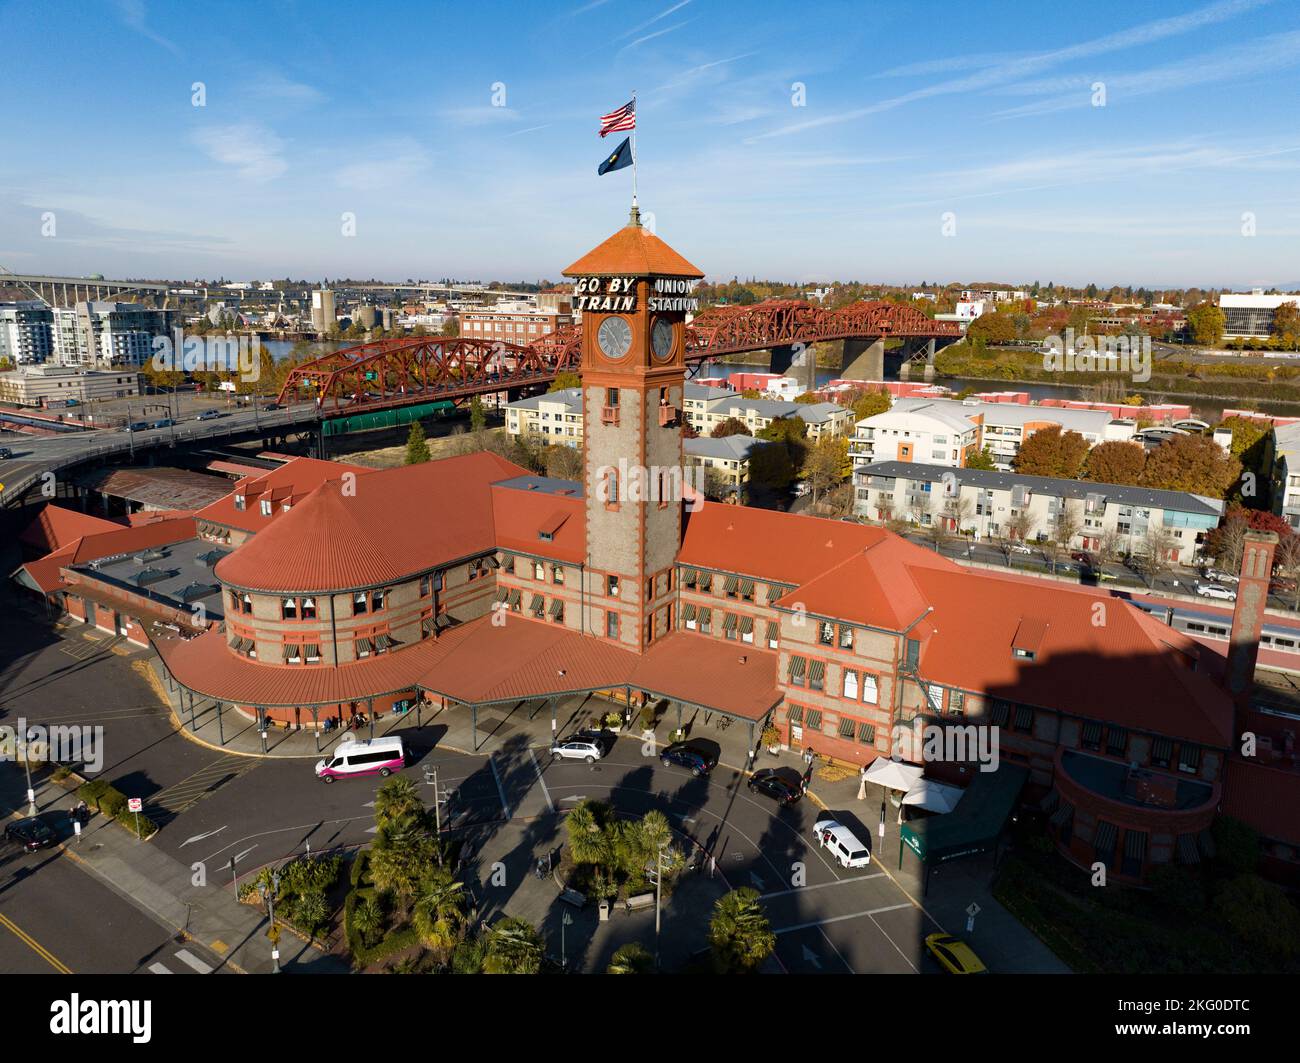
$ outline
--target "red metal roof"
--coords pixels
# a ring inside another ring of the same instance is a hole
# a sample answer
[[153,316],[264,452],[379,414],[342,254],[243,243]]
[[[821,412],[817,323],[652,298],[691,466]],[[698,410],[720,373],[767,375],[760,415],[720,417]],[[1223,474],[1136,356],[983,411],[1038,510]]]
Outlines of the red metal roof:
[[[1200,651],[1196,643],[1118,598],[1056,583],[1011,579],[990,573],[910,566],[910,577],[933,610],[927,618],[931,631],[923,637],[919,673],[925,680],[989,695],[1223,748],[1231,744],[1232,708],[1228,695],[1205,673],[1195,669]],[[1012,653],[1019,630],[1027,620],[1029,628],[1041,632],[1033,660]]]
[[237,481],[230,492],[196,512],[197,519],[256,533],[267,528],[284,513],[277,507],[269,517],[262,514],[258,505],[251,502],[242,510],[236,509],[235,496],[241,493],[251,500],[273,489],[282,489],[292,498],[302,498],[328,480],[337,479],[347,471],[359,475],[374,472],[367,467],[297,456],[276,469],[245,477]]
[[116,522],[60,506],[54,503],[47,503],[20,535],[20,543],[45,553],[55,551],[86,535],[118,530],[123,526]]
[[1223,789],[1222,811],[1244,822],[1267,838],[1295,845],[1300,844],[1300,772],[1271,766],[1234,756],[1228,760]]
[[[496,543],[501,549],[524,552],[581,565],[586,558],[585,507],[582,498],[535,492],[495,484],[491,491]],[[539,534],[550,532],[550,541],[541,538]]]
[[63,589],[65,585],[60,569],[102,558],[133,553],[153,547],[184,541],[195,537],[196,527],[194,517],[187,515],[130,527],[109,524],[112,530],[82,536],[45,557],[22,566],[19,571],[25,571],[29,579],[45,593]]
[[643,226],[630,225],[621,229],[562,271],[565,276],[586,275],[622,275],[643,276],[654,275],[700,278],[705,274]]
[[493,453],[487,451],[439,461],[369,472],[356,480],[351,494],[338,479],[326,482],[215,566],[218,578],[237,587],[274,592],[315,592],[384,585],[448,562],[496,549],[491,483],[522,474],[523,470]]

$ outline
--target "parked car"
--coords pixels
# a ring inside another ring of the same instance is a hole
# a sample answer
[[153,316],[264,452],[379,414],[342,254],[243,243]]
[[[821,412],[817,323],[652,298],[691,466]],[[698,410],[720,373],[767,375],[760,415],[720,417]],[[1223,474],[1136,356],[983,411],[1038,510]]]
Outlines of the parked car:
[[1029,555],[1033,553],[1033,549],[1026,544],[1018,542],[1012,544],[1010,548],[1011,552],[1018,554]]
[[786,775],[779,774],[775,769],[765,768],[754,772],[747,782],[748,789],[752,792],[759,793],[772,798],[782,805],[792,805],[801,799],[803,795],[802,785]]
[[950,934],[942,933],[933,933],[924,938],[927,949],[947,972],[954,974],[987,974],[988,970],[971,948],[962,940]]
[[5,840],[20,844],[25,852],[32,852],[53,846],[57,840],[54,833],[46,824],[36,817],[29,817],[7,824],[5,830]]
[[1204,597],[1235,602],[1236,598],[1236,592],[1226,587],[1216,583],[1206,583],[1198,580],[1195,585],[1195,590],[1197,594]]
[[685,768],[697,777],[707,774],[715,767],[718,761],[717,754],[708,747],[696,742],[687,741],[674,743],[662,750],[660,756],[661,762],[667,766],[675,765]]
[[1290,593],[1296,590],[1297,584],[1295,579],[1288,577],[1273,577],[1270,583],[1270,592],[1275,593]]
[[551,746],[550,751],[553,756],[565,759],[580,759],[589,764],[601,759],[605,755],[600,743],[589,739],[572,738],[557,742]]
[[1070,559],[1083,565],[1094,569],[1098,567],[1095,557],[1090,552],[1081,550],[1071,552]]
[[594,743],[600,747],[603,756],[608,756],[615,746],[617,735],[607,730],[582,729],[562,739],[561,742],[578,741],[586,741]]
[[9,460],[14,458],[14,454],[11,448],[5,447],[0,447],[0,460]]
[[869,847],[863,842],[846,826],[833,819],[826,818],[815,821],[813,832],[820,846],[825,849],[846,869],[869,865],[871,859]]

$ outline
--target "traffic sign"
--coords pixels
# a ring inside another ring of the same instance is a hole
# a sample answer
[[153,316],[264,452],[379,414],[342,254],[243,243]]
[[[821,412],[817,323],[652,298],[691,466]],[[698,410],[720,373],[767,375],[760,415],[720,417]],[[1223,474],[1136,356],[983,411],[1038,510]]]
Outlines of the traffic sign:
[[128,810],[137,813],[142,811],[143,803],[141,798],[128,798]]

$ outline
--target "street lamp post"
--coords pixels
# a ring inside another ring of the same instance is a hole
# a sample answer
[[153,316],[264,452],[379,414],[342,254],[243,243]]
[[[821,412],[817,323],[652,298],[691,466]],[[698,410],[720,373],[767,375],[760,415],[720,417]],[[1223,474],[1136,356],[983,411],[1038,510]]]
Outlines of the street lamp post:
[[273,973],[280,974],[278,941],[279,935],[276,926],[274,914],[274,900],[277,893],[280,879],[279,870],[271,871],[269,887],[265,880],[260,887],[260,892],[267,903],[270,928],[268,932],[272,945]]
[[655,966],[658,970],[660,963],[661,899],[662,867],[662,857],[665,843],[658,846],[656,850],[655,895]]
[[567,972],[567,955],[566,932],[567,926],[572,924],[573,920],[569,912],[565,910],[562,917],[561,926],[561,935],[562,939],[561,948],[561,969]]
[[27,799],[29,806],[28,815],[33,816],[37,815],[37,810],[30,766],[30,748],[26,735],[24,735],[22,746],[23,758],[27,788]]

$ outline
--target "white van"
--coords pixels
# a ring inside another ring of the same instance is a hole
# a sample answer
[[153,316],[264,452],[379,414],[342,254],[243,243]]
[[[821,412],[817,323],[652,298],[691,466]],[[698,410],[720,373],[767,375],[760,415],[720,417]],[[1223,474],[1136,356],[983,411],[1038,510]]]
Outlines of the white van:
[[825,849],[845,868],[865,866],[870,863],[870,852],[867,846],[862,842],[846,827],[832,819],[820,819],[814,825],[814,834],[821,846]]
[[351,741],[337,747],[332,757],[320,760],[315,767],[316,776],[326,783],[332,783],[336,779],[377,773],[384,777],[405,767],[404,749],[401,737],[386,737],[367,741]]

